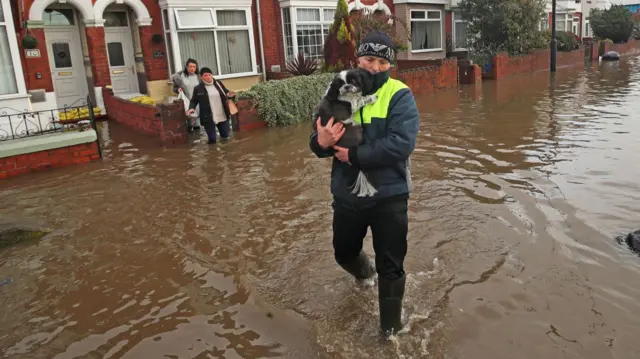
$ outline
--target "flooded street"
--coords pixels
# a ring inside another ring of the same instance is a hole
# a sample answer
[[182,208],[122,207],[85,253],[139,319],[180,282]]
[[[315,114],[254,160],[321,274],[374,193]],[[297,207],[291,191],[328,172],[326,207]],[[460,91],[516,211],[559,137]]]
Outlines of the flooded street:
[[[378,341],[377,289],[357,289],[352,279],[334,263],[331,241],[330,160],[316,159],[307,146],[312,122],[292,127],[237,133],[232,141],[211,147],[203,143],[163,150],[150,140],[114,123],[103,123],[104,161],[0,181],[0,225],[8,223],[53,230],[38,243],[0,249],[0,281],[12,280],[0,286],[0,356],[7,358],[414,358],[534,359],[543,358],[639,358],[636,342],[640,328],[640,259],[613,238],[640,227],[640,165],[640,58],[625,58],[620,62],[584,69],[560,69],[552,83],[547,72],[417,98],[422,118],[411,168],[415,190],[410,201],[409,250],[405,266],[408,273],[405,304],[411,331],[390,344]],[[364,248],[373,255],[370,234]]]

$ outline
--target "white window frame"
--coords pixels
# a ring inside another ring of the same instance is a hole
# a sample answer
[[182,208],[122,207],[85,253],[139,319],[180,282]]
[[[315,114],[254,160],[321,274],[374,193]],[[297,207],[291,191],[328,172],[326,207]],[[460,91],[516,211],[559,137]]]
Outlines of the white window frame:
[[[444,32],[443,10],[427,9],[411,9],[410,12],[410,18],[409,16],[410,23],[415,22],[439,22],[440,26],[441,34],[440,33],[441,39],[441,47],[437,49],[425,49],[413,50],[413,44],[410,39],[410,43],[411,53],[422,53],[437,52],[444,51],[445,44],[442,42],[446,42],[442,39]],[[413,19],[413,12],[425,12],[425,19]],[[441,17],[438,19],[428,19],[428,12],[438,12]]]
[[581,37],[584,38],[591,38],[593,37],[589,19],[586,19],[584,22],[584,32]]
[[[289,14],[291,22],[291,29],[293,52],[293,59],[298,56],[297,26],[300,25],[321,25],[321,30],[324,35],[325,26],[330,29],[334,19],[326,20],[324,18],[324,10],[332,10],[337,11],[337,5],[332,7],[330,6],[281,6],[280,15],[282,18],[282,9],[289,9]],[[298,21],[297,16],[297,9],[309,9],[318,10],[320,14],[320,21]],[[284,19],[282,19],[282,31],[284,50],[285,62],[290,62],[292,58],[288,58],[287,53],[286,35],[285,28]],[[323,48],[325,43],[325,39],[323,36],[322,42]],[[322,57],[317,60],[322,62],[323,58]]]
[[[218,28],[216,11],[212,8],[195,8],[177,7],[173,8],[173,12],[176,22],[177,28],[181,30],[198,29]],[[213,26],[196,26],[182,25],[180,22],[179,11],[201,11],[206,12],[207,10],[211,14],[213,22]]]
[[456,20],[456,12],[461,13],[458,11],[454,11],[451,13],[452,25],[452,37],[453,47],[454,51],[465,51],[469,50],[466,47],[458,48],[456,44],[457,44],[456,33],[456,23],[465,23],[465,21],[461,19],[460,20]]
[[0,22],[0,26],[5,26],[7,30],[8,40],[14,72],[17,90],[17,93],[0,95],[0,100],[6,99],[19,98],[27,96],[27,91],[23,72],[19,46],[18,45],[16,36],[12,36],[12,34],[16,34],[16,32],[13,20],[13,15],[11,9],[10,0],[1,0],[0,5],[2,8],[4,16],[4,22]]
[[[553,20],[556,22],[556,30],[559,31],[572,32],[573,18],[573,13],[557,13],[556,15],[556,19]],[[559,21],[557,21],[557,18],[561,16],[564,16],[565,29],[563,30],[559,30],[557,25]],[[551,25],[550,23],[550,27],[551,29]]]
[[[204,7],[200,6],[196,7],[177,6],[173,7],[164,7],[160,10],[167,9],[169,27],[168,32],[165,28],[165,47],[166,45],[166,35],[171,37],[173,53],[173,59],[168,59],[168,61],[173,61],[175,72],[179,71],[184,68],[184,62],[181,55],[179,45],[178,32],[198,30],[205,31],[210,31],[214,32],[217,73],[213,75],[217,79],[224,79],[245,77],[257,75],[257,61],[254,36],[253,19],[251,11],[251,7],[240,7],[236,6],[222,7]],[[228,74],[219,74],[221,68],[220,63],[219,50],[218,31],[247,30],[249,35],[250,55],[251,56],[252,70],[248,72]],[[211,10],[214,22],[214,26],[192,26],[180,27],[177,12],[180,10]],[[242,11],[245,13],[246,25],[230,26],[219,26],[217,22],[217,11]],[[161,10],[162,17],[165,13]],[[163,29],[165,25],[163,18]],[[200,64],[201,67],[206,64]]]

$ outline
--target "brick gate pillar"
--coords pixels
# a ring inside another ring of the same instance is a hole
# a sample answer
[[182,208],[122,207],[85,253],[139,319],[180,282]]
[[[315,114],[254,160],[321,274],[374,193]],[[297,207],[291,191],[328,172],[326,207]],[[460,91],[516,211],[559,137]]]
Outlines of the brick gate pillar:
[[99,87],[103,87],[111,84],[105,38],[104,27],[95,25],[93,26],[87,22],[86,32],[88,53],[91,63],[92,74],[94,82],[94,86]]

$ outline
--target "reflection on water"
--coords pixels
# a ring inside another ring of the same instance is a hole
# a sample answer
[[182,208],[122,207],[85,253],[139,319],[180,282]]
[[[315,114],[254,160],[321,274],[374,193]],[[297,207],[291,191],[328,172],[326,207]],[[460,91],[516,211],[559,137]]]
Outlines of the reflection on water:
[[14,358],[470,358],[558,358],[631,358],[640,355],[634,340],[639,329],[640,260],[613,240],[613,236],[640,227],[637,220],[640,167],[634,165],[640,131],[640,58],[631,58],[583,70],[560,70],[552,80],[546,72],[418,98],[422,125],[412,163],[416,189],[411,202],[406,307],[410,320],[410,333],[389,344],[377,341],[377,291],[358,289],[332,260],[329,161],[316,159],[307,148],[309,125],[236,134],[232,141],[211,146],[199,142],[183,148],[158,149],[155,143],[113,123],[104,123],[100,137],[106,145],[103,162],[32,175],[0,183],[1,222],[54,230],[36,244],[0,249],[0,282],[10,277],[11,281],[0,286],[0,354]]

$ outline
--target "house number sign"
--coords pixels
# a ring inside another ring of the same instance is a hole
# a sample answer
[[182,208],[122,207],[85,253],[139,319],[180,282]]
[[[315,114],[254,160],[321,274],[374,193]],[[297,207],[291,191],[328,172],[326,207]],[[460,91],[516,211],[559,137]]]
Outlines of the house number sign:
[[26,58],[39,58],[41,57],[40,50],[38,49],[26,49],[25,52]]

